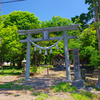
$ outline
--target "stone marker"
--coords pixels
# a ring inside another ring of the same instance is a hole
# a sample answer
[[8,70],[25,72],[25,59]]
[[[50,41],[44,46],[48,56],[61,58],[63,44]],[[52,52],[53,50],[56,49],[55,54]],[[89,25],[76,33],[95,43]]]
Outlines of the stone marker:
[[74,80],[72,82],[72,86],[74,86],[78,88],[80,88],[84,87],[84,81],[80,79],[80,68],[79,55],[79,51],[76,47],[74,50],[73,48],[73,55],[74,69]]
[[80,78],[80,69],[79,56],[79,51],[76,47],[76,49],[73,49],[73,56],[74,68],[74,76],[75,80],[81,79]]
[[78,88],[83,88],[84,86],[84,82],[81,78],[80,80],[72,80],[72,86],[74,86]]

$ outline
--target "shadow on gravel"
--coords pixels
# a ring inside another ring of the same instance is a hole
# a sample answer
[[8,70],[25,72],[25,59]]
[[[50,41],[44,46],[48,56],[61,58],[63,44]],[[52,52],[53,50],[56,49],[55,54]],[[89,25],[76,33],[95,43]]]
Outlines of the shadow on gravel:
[[38,90],[36,89],[41,89],[46,88],[57,85],[58,84],[64,80],[66,78],[64,77],[58,78],[52,77],[52,79],[48,77],[35,77],[35,78],[23,81],[20,83],[18,84],[28,85],[26,86],[31,86],[34,88],[32,89]]
[[[18,80],[10,82],[3,82],[3,84],[0,84],[0,92],[2,90],[6,91],[7,90],[24,90],[22,89],[27,90],[31,90],[29,89],[33,88],[33,90],[44,89],[49,87],[54,86],[58,84],[64,80],[65,79],[67,78],[63,77],[59,77],[61,78],[55,77],[54,78],[52,74],[52,77],[48,77],[45,75],[42,77],[36,77],[29,79],[25,80],[27,79],[20,80],[22,81]],[[20,82],[17,82],[18,81]]]

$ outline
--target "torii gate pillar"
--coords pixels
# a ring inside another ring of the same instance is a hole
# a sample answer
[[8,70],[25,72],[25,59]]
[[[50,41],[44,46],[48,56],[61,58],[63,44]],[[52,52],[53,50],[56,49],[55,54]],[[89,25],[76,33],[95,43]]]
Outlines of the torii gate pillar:
[[69,36],[65,34],[67,34],[66,30],[63,30],[63,35],[65,35],[64,40],[64,46],[65,58],[66,71],[66,74],[67,80],[71,80],[70,72],[69,59],[68,44],[67,37]]
[[[26,62],[26,79],[29,79],[29,75],[30,65],[30,51],[31,45],[30,41],[27,41],[27,49]],[[31,39],[31,34],[28,34],[28,39]]]

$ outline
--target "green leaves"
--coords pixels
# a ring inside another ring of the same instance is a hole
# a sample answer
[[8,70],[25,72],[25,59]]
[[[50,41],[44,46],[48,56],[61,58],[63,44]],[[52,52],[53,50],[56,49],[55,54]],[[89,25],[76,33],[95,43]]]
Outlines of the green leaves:
[[82,32],[80,36],[80,40],[82,41],[82,47],[91,46],[92,46],[97,49],[98,47],[98,43],[97,38],[96,31],[94,27],[90,27],[88,28],[87,28]]
[[[8,52],[15,50],[15,51],[19,49],[15,49],[20,45],[18,45],[19,41],[17,30],[16,26],[11,26],[13,27],[10,26],[6,28],[1,28],[0,35],[0,36],[2,39],[2,41],[0,50],[0,54],[3,58]],[[17,38],[16,39],[16,37],[17,37]]]
[[8,14],[3,23],[4,23],[4,27],[7,27],[8,25],[11,26],[16,25],[19,30],[23,30],[21,29],[25,30],[30,29],[35,29],[39,27],[40,20],[39,22],[38,18],[39,19],[38,17],[34,17],[36,16],[32,13],[26,11],[26,12],[19,11],[15,11],[13,12],[9,14]]
[[84,47],[80,52],[81,58],[85,58],[89,60],[90,61],[88,65],[89,66],[93,66],[97,68],[99,64],[100,58],[100,52],[93,47],[91,46],[86,46],[88,47]]

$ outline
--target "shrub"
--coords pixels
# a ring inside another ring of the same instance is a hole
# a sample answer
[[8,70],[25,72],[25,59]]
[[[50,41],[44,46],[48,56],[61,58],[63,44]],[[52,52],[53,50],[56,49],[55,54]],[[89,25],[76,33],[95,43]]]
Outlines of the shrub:
[[66,91],[73,92],[77,90],[77,88],[73,86],[71,86],[69,85],[71,84],[62,82],[57,85],[51,88],[54,89],[54,92],[62,92],[60,91],[64,92],[68,92]]

